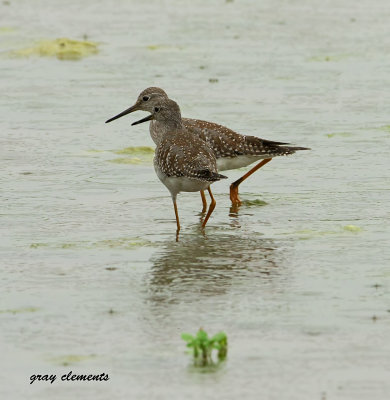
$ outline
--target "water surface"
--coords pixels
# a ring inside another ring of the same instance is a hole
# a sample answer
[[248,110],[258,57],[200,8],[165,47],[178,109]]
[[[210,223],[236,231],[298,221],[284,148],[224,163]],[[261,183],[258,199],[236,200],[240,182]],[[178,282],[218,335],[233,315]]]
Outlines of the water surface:
[[[390,7],[386,1],[273,1],[193,2],[165,1],[75,2],[14,0],[0,4],[0,52],[1,212],[1,241],[0,300],[1,348],[0,391],[2,398],[61,399],[76,397],[87,399],[222,399],[387,399],[390,395],[389,203],[390,199],[389,26]],[[104,125],[104,121],[132,104],[141,90],[152,85],[163,87],[180,105],[184,116],[216,121],[247,134],[312,147],[312,151],[274,160],[241,185],[242,208],[231,211],[227,186],[244,171],[228,171],[229,180],[213,185],[217,206],[204,235],[199,231],[201,200],[197,194],[181,194],[178,201],[182,225],[180,241],[176,244],[174,215],[169,193],[154,174],[151,151],[128,151],[128,147],[154,146],[145,126],[129,127],[142,113]],[[212,374],[193,369],[180,333],[195,333],[201,326],[212,334],[223,329],[229,337],[228,362]],[[11,52],[36,45],[38,41],[62,37],[96,42],[100,52],[75,62],[53,57],[17,57]],[[109,382],[80,383],[62,382],[29,384],[30,374],[63,374],[71,371],[78,373],[109,373]]]

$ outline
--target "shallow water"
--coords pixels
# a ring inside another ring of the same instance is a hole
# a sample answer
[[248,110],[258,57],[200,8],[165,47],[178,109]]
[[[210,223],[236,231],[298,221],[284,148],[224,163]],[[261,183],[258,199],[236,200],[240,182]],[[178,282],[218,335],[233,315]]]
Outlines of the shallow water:
[[[390,7],[386,1],[320,1],[208,2],[150,1],[90,2],[68,2],[11,0],[0,4],[0,71],[1,199],[0,384],[1,398],[26,399],[111,398],[142,399],[237,399],[388,399],[390,395],[390,296],[389,203],[390,199],[389,26]],[[132,104],[141,90],[152,85],[163,87],[180,104],[184,116],[216,121],[244,133],[311,147],[312,151],[274,160],[240,186],[243,205],[238,211],[230,209],[228,185],[244,171],[228,171],[229,181],[213,184],[217,205],[204,235],[199,231],[201,200],[198,194],[182,194],[178,201],[182,225],[180,241],[176,244],[174,215],[169,194],[155,176],[150,150],[128,148],[153,145],[145,125],[129,128],[142,112],[105,125],[104,121]],[[228,360],[218,370],[206,373],[193,368],[180,333],[195,333],[201,326],[212,334],[223,329],[229,340]],[[37,41],[62,37],[98,42],[99,53],[78,61],[66,61],[51,57],[17,57],[11,52],[34,46]],[[59,382],[59,377],[71,371],[81,374],[108,373],[110,381],[91,383]],[[55,374],[58,381],[29,383],[31,374]]]

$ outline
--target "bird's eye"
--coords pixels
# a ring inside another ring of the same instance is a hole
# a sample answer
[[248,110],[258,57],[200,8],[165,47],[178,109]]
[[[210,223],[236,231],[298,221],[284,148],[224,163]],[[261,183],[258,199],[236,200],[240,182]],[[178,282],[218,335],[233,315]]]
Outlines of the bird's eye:
[[160,110],[160,108],[156,107],[154,109],[155,112],[159,112]]
[[143,101],[145,101],[145,102],[149,100],[151,98],[148,96],[143,96]]

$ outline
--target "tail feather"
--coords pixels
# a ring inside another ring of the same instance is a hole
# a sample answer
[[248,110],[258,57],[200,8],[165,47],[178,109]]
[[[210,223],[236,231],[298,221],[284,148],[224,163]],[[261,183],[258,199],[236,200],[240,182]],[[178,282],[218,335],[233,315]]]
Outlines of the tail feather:
[[309,148],[294,146],[285,146],[289,143],[276,142],[262,139],[257,137],[251,136],[245,136],[245,140],[244,145],[242,149],[244,154],[261,155],[269,155],[270,157],[287,155],[292,154],[300,150],[310,150]]
[[198,177],[201,179],[212,182],[221,180],[222,179],[227,179],[227,176],[222,175],[216,172],[214,172],[208,169],[201,169],[203,170],[198,170],[196,173],[197,177]]
[[268,140],[264,139],[259,139],[266,145],[275,146],[275,145],[277,146],[288,145],[291,143],[285,142],[281,142]]
[[294,146],[279,146],[280,149],[285,149],[291,151],[293,153],[297,152],[295,151],[306,150],[311,150],[311,148],[302,147]]

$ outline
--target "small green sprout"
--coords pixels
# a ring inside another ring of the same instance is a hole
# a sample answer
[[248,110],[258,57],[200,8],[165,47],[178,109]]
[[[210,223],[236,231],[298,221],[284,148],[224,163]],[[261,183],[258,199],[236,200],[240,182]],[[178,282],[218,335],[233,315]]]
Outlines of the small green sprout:
[[181,336],[183,340],[187,342],[187,347],[192,348],[193,352],[194,360],[194,364],[197,366],[206,366],[214,364],[212,357],[212,351],[213,349],[217,350],[217,354],[218,362],[222,361],[226,358],[227,354],[227,336],[224,332],[220,332],[209,338],[207,334],[201,327],[195,336],[184,332]]

